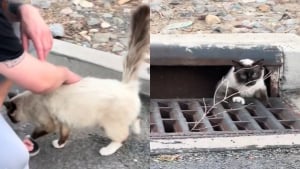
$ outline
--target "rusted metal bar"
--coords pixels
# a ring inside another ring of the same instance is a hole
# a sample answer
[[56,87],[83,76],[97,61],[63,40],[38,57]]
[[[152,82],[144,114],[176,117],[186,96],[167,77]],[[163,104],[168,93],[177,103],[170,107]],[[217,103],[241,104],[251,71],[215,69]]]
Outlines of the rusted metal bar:
[[253,130],[262,130],[260,126],[258,124],[253,118],[250,114],[245,108],[241,108],[239,104],[235,103],[231,104],[230,105],[232,109],[236,109],[236,112],[242,121],[247,121],[249,122],[249,126],[248,129]]
[[207,131],[211,132],[214,131],[213,128],[210,123],[206,116],[207,116],[201,107],[202,106],[198,103],[200,102],[195,101],[192,101],[191,106],[193,110],[196,110],[197,114],[196,122],[197,120],[197,122],[201,120],[202,124],[203,122],[205,126],[207,130]]
[[189,126],[188,128],[187,122],[185,118],[182,113],[182,111],[178,103],[179,102],[173,101],[171,102],[171,106],[173,109],[174,117],[179,121],[177,121],[180,128],[182,132],[188,132],[189,130]]
[[273,129],[284,129],[284,128],[280,122],[279,123],[271,112],[269,112],[269,111],[262,103],[257,100],[253,100],[253,102],[254,102],[256,106],[256,110],[259,115],[264,115],[268,117],[266,118],[268,118],[266,122],[267,122],[269,126]]
[[215,111],[214,109],[214,114],[218,114],[218,116],[223,118],[222,124],[223,130],[232,131],[237,131],[238,129],[233,122],[227,113],[227,112],[221,104],[218,104],[216,107]]
[[151,115],[152,113],[152,118],[157,128],[157,132],[160,133],[164,133],[165,131],[164,132],[164,127],[160,113],[159,107],[157,102],[151,101],[150,104],[150,111],[152,112]]

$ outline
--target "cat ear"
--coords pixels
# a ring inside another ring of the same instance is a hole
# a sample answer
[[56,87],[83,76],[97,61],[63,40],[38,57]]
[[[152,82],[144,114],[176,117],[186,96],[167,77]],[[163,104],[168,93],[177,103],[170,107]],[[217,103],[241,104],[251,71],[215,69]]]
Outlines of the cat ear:
[[242,68],[244,66],[240,61],[232,60],[233,65],[235,69],[236,70]]
[[261,59],[256,61],[252,64],[255,65],[263,66],[264,62],[263,64],[264,60],[265,59]]
[[8,94],[8,98],[10,99],[16,96],[17,94],[18,93],[10,92]]
[[7,108],[5,109],[10,109],[12,107],[12,103],[7,101],[6,101],[2,104]]

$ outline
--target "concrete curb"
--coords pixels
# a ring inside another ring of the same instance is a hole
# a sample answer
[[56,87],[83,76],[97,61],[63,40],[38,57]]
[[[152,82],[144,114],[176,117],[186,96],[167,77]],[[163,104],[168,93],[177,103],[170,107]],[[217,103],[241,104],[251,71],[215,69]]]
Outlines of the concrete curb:
[[[121,79],[122,75],[123,65],[123,56],[119,56],[114,54],[93,49],[80,46],[63,41],[59,40],[54,40],[54,45],[51,52],[49,57],[49,61],[55,64],[59,65],[63,65],[69,68],[82,76],[92,76],[100,78],[104,78]],[[147,66],[145,63],[145,67],[141,70],[141,72],[139,76],[141,80],[141,94],[148,96],[150,96],[150,73],[146,70]]]
[[272,147],[292,147],[300,145],[300,134],[286,134],[282,135],[274,135],[252,136],[225,137],[203,138],[176,139],[169,139],[151,140],[150,145],[151,150],[151,154],[170,153],[188,152],[211,151],[237,150],[269,148]]
[[300,89],[300,78],[296,78],[300,73],[300,68],[297,63],[300,63],[300,55],[300,37],[294,34],[290,34],[258,33],[256,34],[246,33],[244,34],[192,34],[170,35],[151,35],[151,44],[161,44],[170,45],[174,44],[187,47],[188,48],[199,47],[203,45],[208,46],[228,47],[233,48],[235,47],[246,48],[258,46],[277,46],[283,50],[284,56],[283,83],[282,81],[281,89],[286,90],[291,90]]

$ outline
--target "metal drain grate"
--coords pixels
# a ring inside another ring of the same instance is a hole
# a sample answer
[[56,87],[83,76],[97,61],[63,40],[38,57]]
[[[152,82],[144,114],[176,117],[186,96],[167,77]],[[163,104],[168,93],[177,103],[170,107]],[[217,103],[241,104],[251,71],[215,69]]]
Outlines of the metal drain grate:
[[254,134],[279,133],[296,132],[300,132],[300,116],[293,111],[295,110],[287,106],[280,98],[270,98],[271,108],[266,108],[262,103],[257,100],[248,100],[249,105],[245,106],[235,103],[227,105],[219,105],[212,107],[212,99],[152,99],[150,109],[150,129],[151,137],[179,136],[182,137],[186,136],[191,137],[191,136],[202,137],[219,134],[229,135]]

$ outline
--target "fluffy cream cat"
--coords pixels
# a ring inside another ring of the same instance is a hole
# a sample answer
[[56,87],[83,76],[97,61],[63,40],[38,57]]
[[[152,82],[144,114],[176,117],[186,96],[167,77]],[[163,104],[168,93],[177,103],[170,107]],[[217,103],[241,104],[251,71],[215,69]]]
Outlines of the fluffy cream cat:
[[26,91],[12,98],[4,104],[6,106],[8,115],[13,122],[30,122],[36,126],[31,136],[34,140],[51,132],[59,131],[59,139],[52,142],[54,148],[63,148],[69,136],[70,130],[76,128],[94,127],[99,126],[103,128],[106,134],[112,141],[109,145],[100,149],[99,153],[102,155],[110,155],[117,151],[122,146],[122,142],[126,140],[129,134],[130,126],[135,134],[140,133],[140,125],[139,114],[141,107],[141,102],[139,96],[138,70],[144,60],[145,55],[148,50],[150,41],[149,28],[150,8],[145,5],[138,8],[134,13],[132,19],[131,35],[129,45],[129,49],[128,54],[124,61],[124,67],[123,78],[121,82],[117,80],[107,79],[102,79],[90,77],[83,78],[80,82],[70,85],[65,85],[50,93],[46,94],[35,94],[29,91]]

